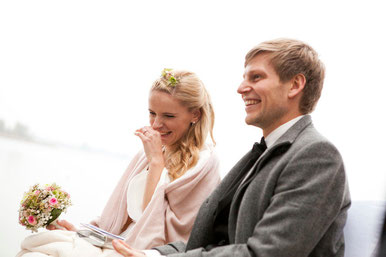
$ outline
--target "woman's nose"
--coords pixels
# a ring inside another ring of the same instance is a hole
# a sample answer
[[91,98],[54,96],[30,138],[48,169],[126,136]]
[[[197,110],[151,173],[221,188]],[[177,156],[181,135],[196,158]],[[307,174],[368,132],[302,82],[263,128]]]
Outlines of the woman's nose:
[[156,130],[157,129],[161,128],[162,126],[162,121],[158,118],[156,118],[153,123],[152,126],[152,128]]

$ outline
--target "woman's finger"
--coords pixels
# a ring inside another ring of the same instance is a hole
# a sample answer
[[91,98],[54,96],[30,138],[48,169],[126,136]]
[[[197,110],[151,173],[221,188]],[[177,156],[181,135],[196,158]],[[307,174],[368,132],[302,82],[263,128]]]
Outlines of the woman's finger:
[[128,245],[128,244],[121,240],[117,240],[119,244],[120,244],[124,247],[130,250],[135,250]]
[[143,143],[145,139],[146,141],[146,136],[141,132],[135,132],[134,134],[139,137],[142,141]]
[[46,229],[49,230],[57,230],[59,229],[55,226],[51,224],[47,226]]
[[71,223],[66,220],[59,220],[58,219],[57,224],[63,227],[67,230],[72,231],[76,231],[76,227]]

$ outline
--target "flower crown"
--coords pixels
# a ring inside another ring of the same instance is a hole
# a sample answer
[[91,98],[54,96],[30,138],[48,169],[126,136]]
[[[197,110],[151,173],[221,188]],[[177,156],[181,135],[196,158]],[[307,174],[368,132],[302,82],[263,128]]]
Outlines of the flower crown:
[[162,72],[161,78],[162,77],[168,81],[168,86],[174,87],[180,82],[179,80],[172,71],[172,69],[166,68],[164,68]]

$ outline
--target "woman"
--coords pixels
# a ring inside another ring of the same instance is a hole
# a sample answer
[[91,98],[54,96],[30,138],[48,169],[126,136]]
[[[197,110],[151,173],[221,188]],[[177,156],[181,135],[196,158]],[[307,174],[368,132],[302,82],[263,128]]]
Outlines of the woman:
[[[149,110],[150,126],[145,126],[139,129],[134,133],[142,140],[143,148],[133,159],[120,180],[103,211],[102,216],[91,223],[111,233],[123,236],[128,244],[138,249],[148,249],[155,246],[178,240],[187,241],[200,205],[220,181],[218,162],[211,145],[205,143],[208,133],[214,143],[212,132],[214,123],[214,114],[210,98],[203,84],[194,73],[185,71],[175,71],[165,68],[160,78],[153,83],[149,97]],[[58,222],[62,229],[76,231],[75,226],[63,220]],[[28,237],[23,244],[28,250],[35,246],[28,247]],[[56,229],[52,225],[47,229]]]

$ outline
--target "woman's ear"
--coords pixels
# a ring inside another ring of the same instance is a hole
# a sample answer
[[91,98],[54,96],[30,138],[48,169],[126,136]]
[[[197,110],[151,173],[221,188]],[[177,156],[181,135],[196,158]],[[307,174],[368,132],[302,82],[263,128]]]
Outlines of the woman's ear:
[[193,116],[192,123],[195,123],[199,121],[201,117],[201,110],[199,109],[194,109],[192,112]]
[[306,79],[304,75],[300,73],[300,74],[295,75],[291,81],[291,86],[289,90],[288,95],[289,98],[293,98],[300,94],[304,88],[304,87],[306,83]]

